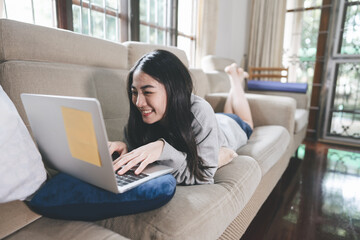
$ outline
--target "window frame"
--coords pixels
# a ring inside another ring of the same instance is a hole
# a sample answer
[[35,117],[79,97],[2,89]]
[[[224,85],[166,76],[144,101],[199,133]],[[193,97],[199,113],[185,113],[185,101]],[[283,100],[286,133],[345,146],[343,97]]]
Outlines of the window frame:
[[72,0],[56,0],[56,9],[57,27],[59,28],[68,30],[73,31],[73,24],[72,5]]
[[[346,15],[346,10],[345,12],[346,5],[345,0],[340,0],[339,5],[339,9],[336,26],[335,35],[335,41],[334,46],[332,50],[332,58],[337,59],[351,59],[355,58],[360,57],[360,53],[358,54],[341,54],[342,32],[341,30],[344,28],[345,21]],[[349,5],[359,5],[357,1],[352,4],[351,2]]]

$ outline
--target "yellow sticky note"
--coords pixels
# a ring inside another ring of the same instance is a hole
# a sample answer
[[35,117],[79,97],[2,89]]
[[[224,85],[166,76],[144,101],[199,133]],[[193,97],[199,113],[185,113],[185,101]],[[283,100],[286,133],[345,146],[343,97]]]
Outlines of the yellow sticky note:
[[101,162],[98,150],[98,146],[91,114],[90,112],[83,111],[71,108],[66,107],[62,107],[62,112],[66,133],[69,146],[71,154],[73,157],[78,159],[100,167],[101,166]]

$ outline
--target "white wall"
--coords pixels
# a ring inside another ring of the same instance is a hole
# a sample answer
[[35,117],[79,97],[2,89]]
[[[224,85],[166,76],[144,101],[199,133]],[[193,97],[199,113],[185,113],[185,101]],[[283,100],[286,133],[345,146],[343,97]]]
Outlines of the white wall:
[[250,25],[250,16],[251,0],[219,0],[218,25],[218,33],[217,37],[215,55],[222,57],[234,59],[238,64],[241,64],[244,56],[248,51],[248,37]]

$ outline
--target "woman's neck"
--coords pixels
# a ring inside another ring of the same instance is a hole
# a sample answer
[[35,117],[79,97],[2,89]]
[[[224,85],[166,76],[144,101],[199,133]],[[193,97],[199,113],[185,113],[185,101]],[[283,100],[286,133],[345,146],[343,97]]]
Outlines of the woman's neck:
[[159,121],[159,125],[162,126],[162,127],[167,129],[169,127],[169,123],[168,119],[163,118],[163,119]]

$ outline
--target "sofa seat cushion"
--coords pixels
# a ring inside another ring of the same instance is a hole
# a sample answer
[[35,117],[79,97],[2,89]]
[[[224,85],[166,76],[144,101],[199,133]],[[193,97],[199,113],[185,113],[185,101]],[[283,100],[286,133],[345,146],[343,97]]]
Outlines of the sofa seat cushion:
[[38,219],[42,217],[30,210],[24,202],[19,200],[9,202],[0,204],[0,217],[1,221],[0,228],[0,239],[2,239]]
[[280,126],[272,125],[267,126],[263,126],[255,127],[251,136],[246,145],[237,150],[238,155],[245,155],[250,156],[255,159],[258,163],[261,169],[263,175],[265,175],[270,168],[277,162],[287,149],[290,144],[290,135],[284,127]]
[[246,156],[238,156],[231,162],[217,171],[215,177],[215,184],[186,186],[178,186],[174,198],[166,205],[153,211],[124,217],[122,216],[97,222],[98,224],[119,233],[123,236],[133,239],[215,239],[219,238],[226,228],[236,217],[244,207],[252,196],[258,185],[261,179],[261,171],[256,161],[250,157]]
[[295,112],[295,125],[294,132],[295,134],[302,130],[307,124],[308,122],[309,111],[305,109],[296,109]]
[[128,238],[120,236],[120,235],[109,230],[101,227],[93,223],[88,222],[76,221],[59,220],[43,217],[30,224],[18,231],[4,239],[8,240],[27,239],[46,240],[50,239],[54,240],[73,239],[102,240],[123,240]]

